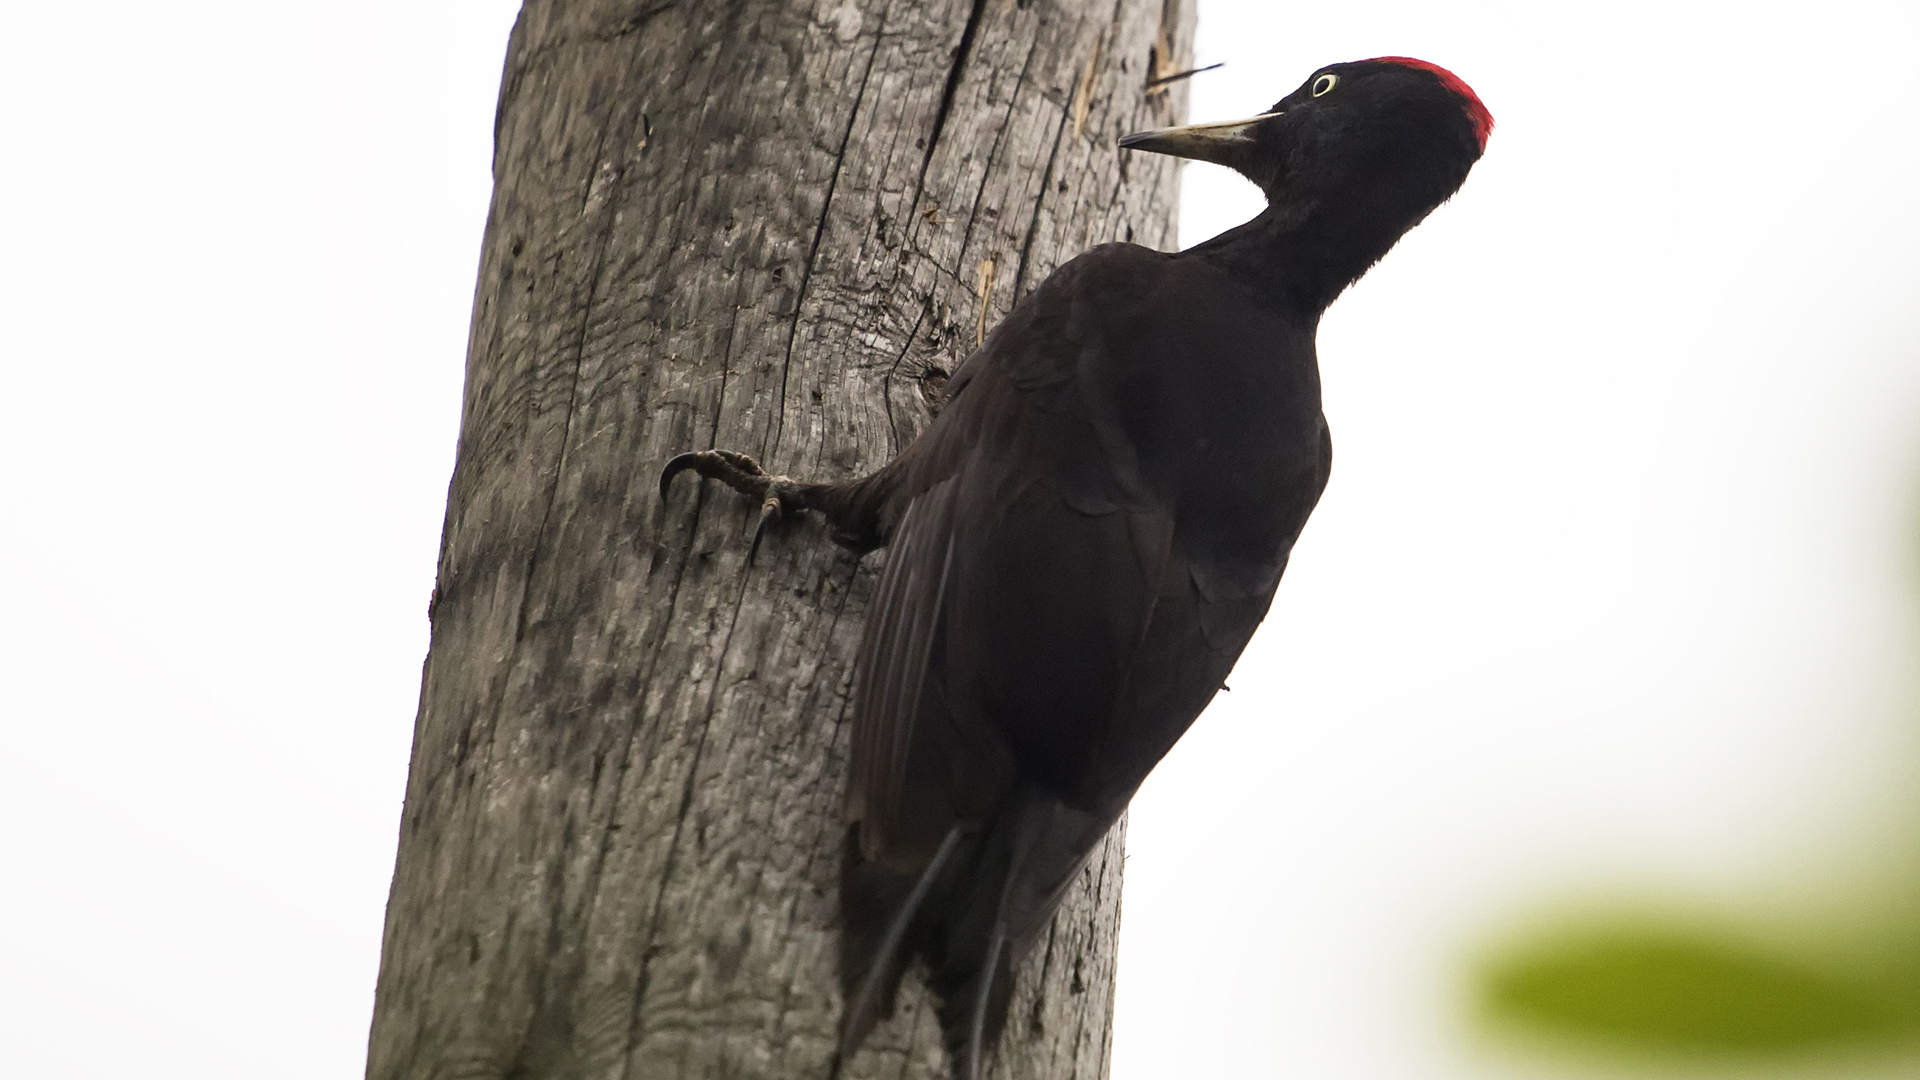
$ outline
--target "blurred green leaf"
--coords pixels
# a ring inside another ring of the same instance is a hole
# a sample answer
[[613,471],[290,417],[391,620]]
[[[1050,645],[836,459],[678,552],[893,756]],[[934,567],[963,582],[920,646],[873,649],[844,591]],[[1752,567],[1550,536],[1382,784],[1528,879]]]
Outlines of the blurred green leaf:
[[1851,1049],[1906,1041],[1920,1034],[1920,980],[1912,979],[1910,966],[1896,963],[1850,974],[1818,969],[1730,936],[1653,924],[1640,927],[1566,932],[1525,947],[1488,966],[1481,982],[1484,1010],[1495,1023],[1541,1029],[1626,1049],[1715,1056],[1765,1056],[1816,1049]]

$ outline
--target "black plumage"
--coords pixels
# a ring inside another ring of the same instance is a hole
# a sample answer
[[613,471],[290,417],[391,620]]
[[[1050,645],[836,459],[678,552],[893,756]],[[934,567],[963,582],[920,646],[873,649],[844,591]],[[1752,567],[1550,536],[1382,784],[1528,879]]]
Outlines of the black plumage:
[[1463,183],[1493,124],[1473,91],[1444,69],[1399,57],[1324,67],[1260,117],[1129,136],[1121,145],[1233,166],[1265,190],[1270,206],[1251,222],[1177,255],[1121,243],[1098,246],[1064,265],[1017,305],[951,379],[948,404],[925,433],[879,472],[846,484],[810,484],[767,475],[748,457],[714,450],[675,458],[661,482],[689,468],[763,500],[763,521],[801,509],[825,514],[837,541],[858,550],[890,547],[857,662],[843,907],[843,1060],[890,1007],[902,974],[916,955],[928,960],[957,1077],[973,1080],[1003,1023],[1016,967],[1090,854],[1146,776],[1219,689],[1269,605],[1294,543],[1327,482],[1331,447],[1321,405],[1314,332],[1326,306]]

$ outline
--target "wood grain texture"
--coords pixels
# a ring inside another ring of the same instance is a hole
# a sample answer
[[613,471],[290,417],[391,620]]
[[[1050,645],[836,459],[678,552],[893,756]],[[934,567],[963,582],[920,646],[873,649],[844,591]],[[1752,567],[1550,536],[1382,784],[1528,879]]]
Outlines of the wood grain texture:
[[[780,528],[750,570],[743,563],[754,508],[730,492],[684,480],[662,507],[653,480],[671,453],[717,445],[751,452],[780,472],[839,480],[875,469],[927,423],[944,379],[990,324],[1063,260],[1108,239],[1172,246],[1176,163],[1118,153],[1119,133],[1179,122],[1183,89],[1148,92],[1149,77],[1188,65],[1192,0],[648,0],[529,0],[512,33],[496,125],[495,183],[473,314],[460,443],[449,501],[370,1044],[369,1078],[824,1078],[839,1016],[834,919],[852,660],[880,552],[860,561],[833,547],[810,519]],[[1033,1080],[1106,1075],[1122,848],[1116,828],[1027,964],[992,1075]],[[934,1079],[947,1074],[930,1000],[912,979],[894,1020],[878,1029],[846,1075]]]

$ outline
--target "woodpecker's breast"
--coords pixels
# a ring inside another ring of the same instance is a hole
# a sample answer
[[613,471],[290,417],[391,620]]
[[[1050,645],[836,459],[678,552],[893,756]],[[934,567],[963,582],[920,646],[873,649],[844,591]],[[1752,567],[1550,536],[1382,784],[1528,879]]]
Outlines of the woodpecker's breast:
[[1175,264],[1155,299],[1142,307],[1161,314],[1157,319],[1130,318],[1123,339],[1113,347],[1133,354],[1114,368],[1110,404],[1136,456],[1144,482],[1176,513],[1175,547],[1196,569],[1196,579],[1212,600],[1269,592],[1325,485],[1330,469],[1330,441],[1323,415],[1313,326],[1223,281],[1210,267]]

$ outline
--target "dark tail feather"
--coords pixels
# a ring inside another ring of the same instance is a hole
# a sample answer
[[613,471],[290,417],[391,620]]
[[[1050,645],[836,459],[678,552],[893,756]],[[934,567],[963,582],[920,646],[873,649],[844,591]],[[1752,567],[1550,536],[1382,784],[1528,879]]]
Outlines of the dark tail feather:
[[934,885],[953,860],[968,829],[956,823],[916,880],[860,858],[856,826],[849,827],[843,860],[841,975],[844,1001],[839,1044],[829,1078],[833,1080],[878,1020],[892,1013],[897,991],[914,952],[906,948],[909,932]]
[[924,870],[916,878],[860,858],[855,830],[849,829],[842,881],[843,928],[841,970],[845,1008],[838,1051],[829,1077],[835,1079],[877,1021],[890,1014],[904,973],[915,955],[924,955],[931,969],[929,981],[940,1000],[939,1019],[956,1080],[978,1080],[1005,1026],[1020,958],[1050,919],[1064,892],[1053,883],[1070,880],[1086,855],[1079,828],[1061,832],[1060,804],[1047,796],[1028,792],[1012,794],[987,826],[972,822],[953,826]]
[[986,1056],[997,1043],[1009,1012],[1016,970],[1015,942],[1010,939],[1009,902],[1048,819],[1044,806],[1022,800],[1008,810],[988,838],[973,880],[956,894],[939,955],[934,958],[933,982],[942,999],[940,1019],[957,1080],[980,1080]]
[[998,1041],[1009,1011],[1015,972],[1013,958],[1008,955],[1005,927],[996,924],[983,951],[983,966],[965,986],[963,990],[943,1002],[941,1018],[956,1076],[960,1080],[979,1080],[984,1068],[985,1056]]

